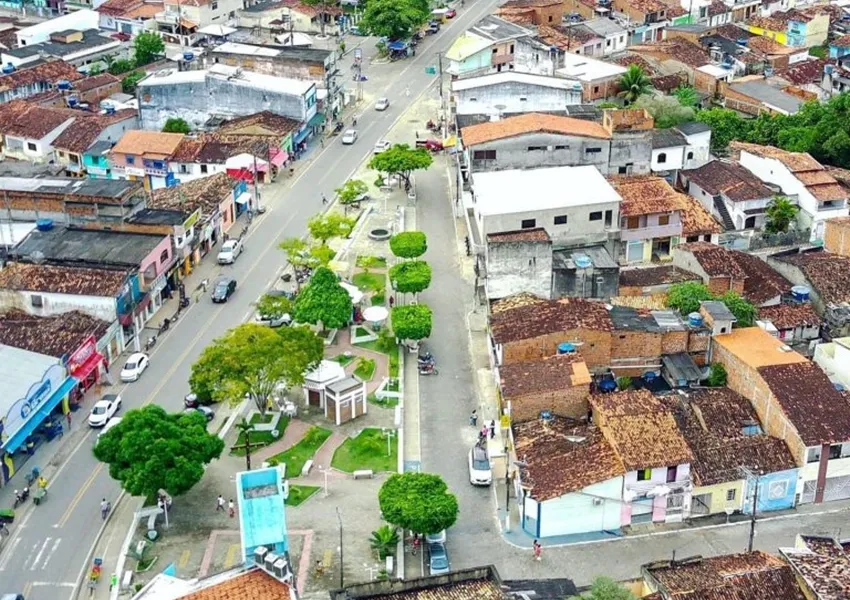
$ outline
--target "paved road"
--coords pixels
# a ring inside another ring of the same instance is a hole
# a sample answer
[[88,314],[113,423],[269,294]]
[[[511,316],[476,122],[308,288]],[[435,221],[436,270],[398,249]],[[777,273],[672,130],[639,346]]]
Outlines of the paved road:
[[[321,194],[331,195],[370,153],[374,143],[384,135],[409,102],[434,80],[423,70],[435,61],[434,52],[446,50],[458,33],[492,9],[493,1],[473,3],[438,35],[426,39],[415,58],[386,65],[373,65],[363,68],[370,80],[363,87],[366,100],[387,95],[393,104],[387,112],[376,113],[369,102],[358,119],[359,139],[353,147],[342,147],[338,137],[315,149],[308,165],[296,163],[296,179],[286,188],[274,184],[264,189],[264,201],[271,209],[253,222],[244,253],[234,266],[222,269],[238,278],[239,288],[229,303],[214,306],[207,297],[191,307],[154,350],[149,369],[140,380],[121,389],[125,410],[154,402],[170,410],[178,410],[187,391],[190,366],[210,342],[248,317],[257,298],[271,285],[284,260],[276,246],[282,238],[303,235],[307,219],[322,209]],[[28,600],[57,600],[71,597],[75,583],[101,524],[98,509],[101,498],[116,499],[120,488],[89,452],[95,436],[90,433],[74,450],[51,482],[49,501],[19,520],[0,557],[1,592],[24,592]],[[374,54],[374,44],[362,38],[365,64]]]

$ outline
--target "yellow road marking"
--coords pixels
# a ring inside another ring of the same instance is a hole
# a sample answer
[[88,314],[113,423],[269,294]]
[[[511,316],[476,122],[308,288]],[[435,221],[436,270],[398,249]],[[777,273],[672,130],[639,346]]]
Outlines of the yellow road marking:
[[240,544],[230,544],[228,549],[223,566],[225,570],[230,569],[236,562],[238,553],[240,552],[241,548]]
[[182,569],[186,567],[188,563],[191,553],[192,552],[188,550],[184,550],[181,554],[178,562],[178,566]]
[[60,528],[64,526],[68,520],[86,492],[103,468],[103,463],[98,463],[92,473],[77,493],[60,519],[57,525]]
[[25,598],[29,597],[33,587],[32,582],[27,582],[24,587],[22,591],[22,594],[24,598]]

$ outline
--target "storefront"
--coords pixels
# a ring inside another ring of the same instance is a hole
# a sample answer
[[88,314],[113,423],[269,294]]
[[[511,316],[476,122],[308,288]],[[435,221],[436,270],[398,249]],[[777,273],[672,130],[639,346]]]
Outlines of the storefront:
[[77,404],[82,398],[86,392],[97,384],[101,376],[101,366],[104,361],[104,357],[97,349],[97,340],[91,335],[80,346],[67,361],[67,370],[70,375],[79,381],[79,385],[75,389],[70,396],[70,404]]

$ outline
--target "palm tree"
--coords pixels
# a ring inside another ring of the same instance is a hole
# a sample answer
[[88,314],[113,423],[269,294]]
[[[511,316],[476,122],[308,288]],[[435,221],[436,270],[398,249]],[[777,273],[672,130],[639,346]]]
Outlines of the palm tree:
[[378,553],[380,560],[384,560],[387,556],[394,555],[396,547],[399,542],[399,537],[397,529],[389,525],[384,525],[373,531],[370,540],[370,547]]
[[239,437],[243,437],[245,450],[246,464],[247,470],[251,471],[251,454],[252,446],[250,440],[250,433],[254,431],[254,425],[243,417],[241,421],[235,425],[240,435]]
[[626,104],[628,105],[636,101],[642,95],[648,92],[651,88],[651,81],[639,65],[632,64],[619,80],[618,84],[620,91],[617,95],[625,100]]
[[765,210],[766,220],[765,230],[771,233],[781,233],[786,232],[799,211],[799,207],[793,203],[787,196],[776,195]]
[[682,84],[672,93],[674,95],[682,106],[693,108],[697,103],[699,99],[695,90],[692,86],[686,84]]

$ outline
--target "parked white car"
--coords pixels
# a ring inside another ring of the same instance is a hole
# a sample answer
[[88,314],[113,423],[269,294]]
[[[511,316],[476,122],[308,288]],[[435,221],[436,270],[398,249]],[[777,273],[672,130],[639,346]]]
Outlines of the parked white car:
[[122,421],[122,417],[113,417],[108,420],[106,424],[101,431],[97,434],[97,440],[99,440],[109,431],[117,425]]
[[389,149],[392,145],[388,140],[382,140],[384,139],[378,141],[375,145],[373,149],[373,154],[378,154],[384,151]]
[[486,447],[482,445],[477,444],[469,451],[468,458],[468,462],[470,482],[473,485],[489,486],[492,482],[492,471]]
[[88,422],[91,427],[104,427],[110,419],[117,413],[121,405],[121,399],[120,395],[112,394],[106,394],[94,405],[91,411]]
[[127,360],[121,371],[120,376],[121,381],[126,382],[133,382],[138,380],[149,365],[149,356],[143,353],[133,353]]
[[217,260],[218,264],[233,264],[243,250],[243,245],[241,241],[237,239],[230,239],[223,243],[218,255]]
[[354,144],[357,138],[357,131],[353,129],[348,129],[343,133],[342,138],[342,144],[347,145]]
[[388,108],[390,104],[389,100],[385,97],[381,97],[376,101],[375,108],[376,111],[384,111]]

